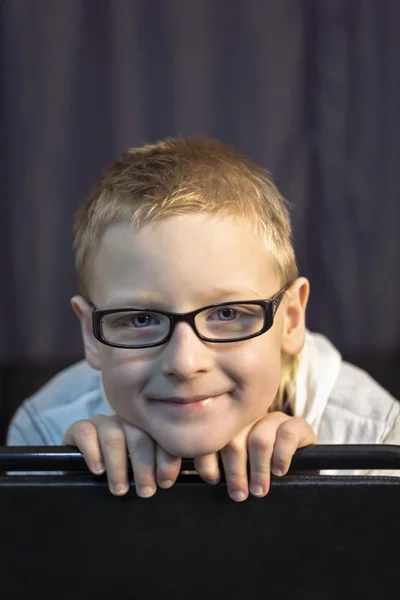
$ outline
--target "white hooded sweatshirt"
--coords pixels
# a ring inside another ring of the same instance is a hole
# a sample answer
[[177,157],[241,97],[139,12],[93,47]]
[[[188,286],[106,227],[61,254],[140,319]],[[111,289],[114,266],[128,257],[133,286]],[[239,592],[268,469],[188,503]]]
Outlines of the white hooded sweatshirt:
[[[323,335],[307,332],[305,345],[300,355],[300,364],[297,377],[294,414],[303,418],[311,425],[321,444],[400,444],[400,402],[395,399],[365,372],[355,366],[343,361],[337,349]],[[78,420],[91,418],[97,414],[114,415],[113,411],[105,396],[99,372],[92,369],[86,361],[81,361],[59,373],[30,398],[25,401],[15,414],[10,425],[7,438],[7,445],[61,445],[63,437],[68,427]],[[400,475],[400,471],[381,471],[368,474]],[[340,474],[367,474],[361,471],[344,471]]]

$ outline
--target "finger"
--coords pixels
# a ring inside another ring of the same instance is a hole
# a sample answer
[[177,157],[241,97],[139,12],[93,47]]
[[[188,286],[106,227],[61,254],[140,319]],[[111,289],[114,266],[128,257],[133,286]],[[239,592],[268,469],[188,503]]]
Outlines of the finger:
[[218,454],[216,453],[211,454],[195,458],[194,465],[196,470],[204,481],[212,485],[216,485],[220,480],[220,472],[218,458]]
[[115,417],[109,417],[102,415],[98,415],[93,417],[92,421],[97,428],[97,432],[106,469],[110,491],[115,495],[123,495],[129,490],[127,473],[128,471],[128,464],[126,440],[124,431],[121,425]]
[[70,445],[78,447],[84,458],[88,467],[92,473],[97,474],[103,473],[105,468],[104,464],[96,427],[90,420],[82,420],[73,424],[67,431],[64,437],[63,442],[64,445]]
[[155,473],[156,471],[156,459],[155,442],[146,432],[136,427],[128,425],[124,425],[124,430],[126,435],[126,439],[135,482],[136,492],[140,497],[147,498],[153,496],[157,490]]
[[238,502],[245,500],[248,496],[247,459],[247,450],[246,445],[247,431],[245,435],[240,434],[225,446],[220,452],[223,463],[226,480],[229,494],[232,499]]
[[280,424],[289,417],[280,412],[276,412],[257,422],[250,432],[247,443],[250,466],[250,493],[257,497],[264,497],[269,491],[270,485],[271,462],[276,436],[276,431]]
[[170,488],[175,482],[179,474],[182,460],[178,457],[172,455],[158,445],[156,447],[156,476],[158,485],[164,489]]
[[[270,483],[271,461],[273,450],[273,441],[268,435],[265,430],[262,437],[258,435],[250,436],[248,443],[248,450],[250,466],[250,492],[253,496],[262,497],[266,495],[270,488]],[[273,431],[273,438],[275,437]]]
[[289,469],[292,458],[297,449],[308,445],[318,443],[318,439],[308,423],[302,419],[297,417],[292,417],[281,424],[277,431],[276,439],[272,458],[271,469],[273,473],[278,476],[285,475]]

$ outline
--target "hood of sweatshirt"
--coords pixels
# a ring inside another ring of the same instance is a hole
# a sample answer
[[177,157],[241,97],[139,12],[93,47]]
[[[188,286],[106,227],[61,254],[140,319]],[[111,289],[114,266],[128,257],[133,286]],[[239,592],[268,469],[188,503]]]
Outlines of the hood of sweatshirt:
[[300,361],[296,383],[296,393],[294,405],[294,414],[305,419],[310,424],[314,431],[318,431],[321,419],[331,393],[339,374],[342,362],[342,356],[329,340],[322,335],[306,331],[305,344],[299,356]]

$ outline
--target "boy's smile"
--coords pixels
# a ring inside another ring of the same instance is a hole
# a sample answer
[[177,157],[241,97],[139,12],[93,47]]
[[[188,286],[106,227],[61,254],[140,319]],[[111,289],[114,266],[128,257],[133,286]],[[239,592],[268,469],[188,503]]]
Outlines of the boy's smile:
[[200,395],[188,397],[179,396],[162,398],[149,398],[149,401],[162,403],[163,405],[175,408],[178,410],[193,410],[204,407],[208,407],[215,403],[217,399],[221,398],[222,394],[217,394],[213,395]]
[[[285,310],[283,306],[277,311],[274,324],[266,333],[252,339],[229,343],[212,343],[201,340],[188,323],[178,322],[171,338],[166,344],[155,347],[131,349],[111,347],[100,343],[91,335],[90,307],[82,318],[86,323],[85,341],[87,357],[93,367],[101,369],[104,388],[109,402],[120,417],[148,432],[164,449],[177,456],[195,457],[220,450],[240,431],[266,413],[277,392],[280,379],[281,349]],[[273,260],[249,224],[207,214],[191,214],[161,219],[135,230],[129,223],[114,224],[105,232],[98,251],[92,260],[91,299],[98,309],[136,307],[181,313],[219,302],[259,300],[273,297],[285,282],[279,281]]]

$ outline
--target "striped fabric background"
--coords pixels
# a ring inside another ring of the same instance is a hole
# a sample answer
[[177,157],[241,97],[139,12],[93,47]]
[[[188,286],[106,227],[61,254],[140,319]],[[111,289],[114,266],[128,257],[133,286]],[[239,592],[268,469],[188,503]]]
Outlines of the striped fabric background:
[[77,288],[72,255],[71,220],[77,205],[103,167],[127,146],[135,146],[167,136],[196,134],[215,136],[236,146],[270,170],[278,186],[292,204],[295,241],[301,272],[311,280],[312,294],[308,315],[309,327],[327,335],[345,353],[363,352],[388,357],[400,352],[400,276],[399,261],[400,185],[400,2],[394,0],[96,0],[4,0],[2,4],[2,52],[0,266],[0,365],[47,363],[67,364],[82,356],[79,328],[68,301]]

